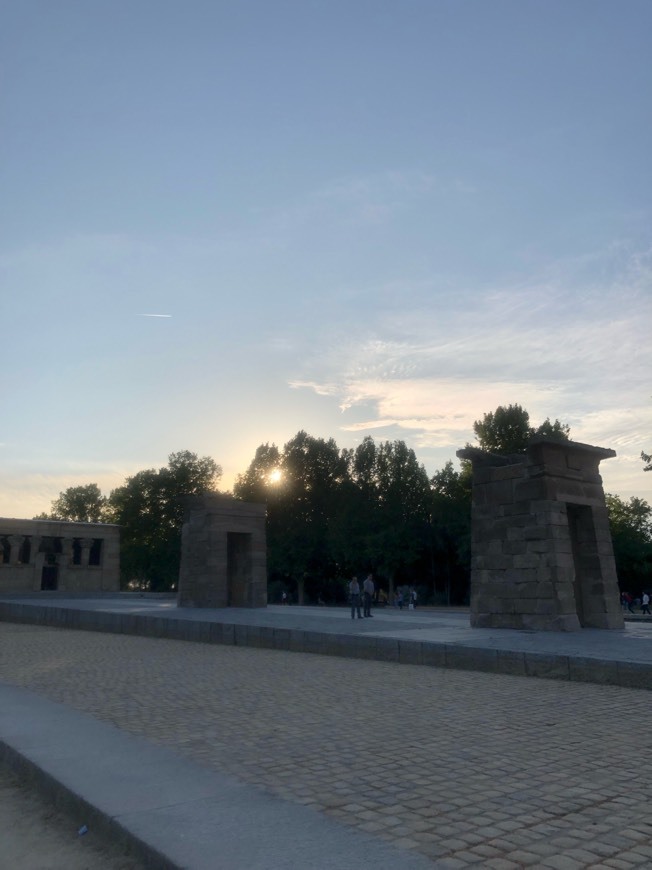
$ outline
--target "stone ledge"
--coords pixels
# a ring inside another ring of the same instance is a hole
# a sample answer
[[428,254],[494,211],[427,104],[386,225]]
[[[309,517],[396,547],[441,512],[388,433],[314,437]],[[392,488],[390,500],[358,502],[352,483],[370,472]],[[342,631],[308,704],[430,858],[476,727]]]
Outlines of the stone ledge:
[[104,611],[77,611],[65,608],[0,601],[0,621],[82,630],[135,635],[205,643],[211,643],[327,655],[425,666],[621,686],[628,688],[652,690],[652,664],[607,660],[582,656],[571,656],[532,652],[526,652],[376,636],[368,634],[340,634],[300,629],[179,619],[136,614],[112,613]]

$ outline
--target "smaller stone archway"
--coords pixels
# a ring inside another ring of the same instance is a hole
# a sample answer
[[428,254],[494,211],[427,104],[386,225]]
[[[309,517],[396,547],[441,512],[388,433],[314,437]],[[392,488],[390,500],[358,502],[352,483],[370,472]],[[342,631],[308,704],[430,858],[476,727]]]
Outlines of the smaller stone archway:
[[265,607],[267,602],[266,549],[266,506],[237,500],[229,496],[211,494],[189,497],[186,501],[186,516],[182,531],[182,546],[178,593],[178,606],[213,608],[236,607]]
[[473,462],[472,515],[471,626],[480,627],[575,631],[584,628],[620,629],[624,628],[606,503],[599,468],[599,461],[616,456],[613,450],[547,436],[537,436],[530,441],[526,455],[497,456],[472,447],[456,452],[459,457]]

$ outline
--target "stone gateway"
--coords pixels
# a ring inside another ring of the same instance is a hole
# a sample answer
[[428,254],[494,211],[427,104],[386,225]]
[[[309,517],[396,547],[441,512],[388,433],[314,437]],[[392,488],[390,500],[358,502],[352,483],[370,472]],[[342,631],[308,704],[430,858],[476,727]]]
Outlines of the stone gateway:
[[178,606],[185,607],[221,608],[228,607],[265,607],[267,602],[266,549],[266,505],[243,502],[229,496],[211,494],[188,497],[186,504],[186,516],[182,531],[182,546],[178,595]]
[[458,451],[456,456],[473,462],[472,509],[471,626],[478,627],[571,631],[583,628],[623,629],[624,621],[620,605],[612,542],[601,476],[598,470],[600,461],[617,455],[612,450],[546,436],[535,436],[530,442],[526,455],[499,456],[471,447]]

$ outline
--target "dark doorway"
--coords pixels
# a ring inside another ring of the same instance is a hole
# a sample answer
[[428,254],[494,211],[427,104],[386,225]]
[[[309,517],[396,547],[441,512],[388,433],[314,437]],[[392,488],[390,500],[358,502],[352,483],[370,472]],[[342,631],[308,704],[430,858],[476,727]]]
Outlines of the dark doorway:
[[227,533],[227,572],[228,606],[235,607],[245,607],[250,606],[249,593],[252,577],[252,535],[245,533]]
[[591,584],[595,581],[600,581],[601,573],[592,510],[589,506],[572,504],[567,504],[567,512],[575,575],[574,587],[577,615],[581,626],[591,626]]
[[58,566],[54,565],[46,565],[42,568],[41,581],[41,591],[53,591],[58,589]]

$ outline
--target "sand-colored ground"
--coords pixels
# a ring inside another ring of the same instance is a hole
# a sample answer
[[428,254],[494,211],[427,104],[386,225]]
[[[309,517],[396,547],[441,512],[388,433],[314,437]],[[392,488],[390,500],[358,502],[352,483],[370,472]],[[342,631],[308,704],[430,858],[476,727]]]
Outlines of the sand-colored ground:
[[23,785],[13,773],[0,765],[0,867],[4,870],[142,870],[143,865],[132,858],[125,857],[117,848],[95,836],[92,830],[80,837],[78,831],[85,821],[74,819],[58,810],[36,793]]

